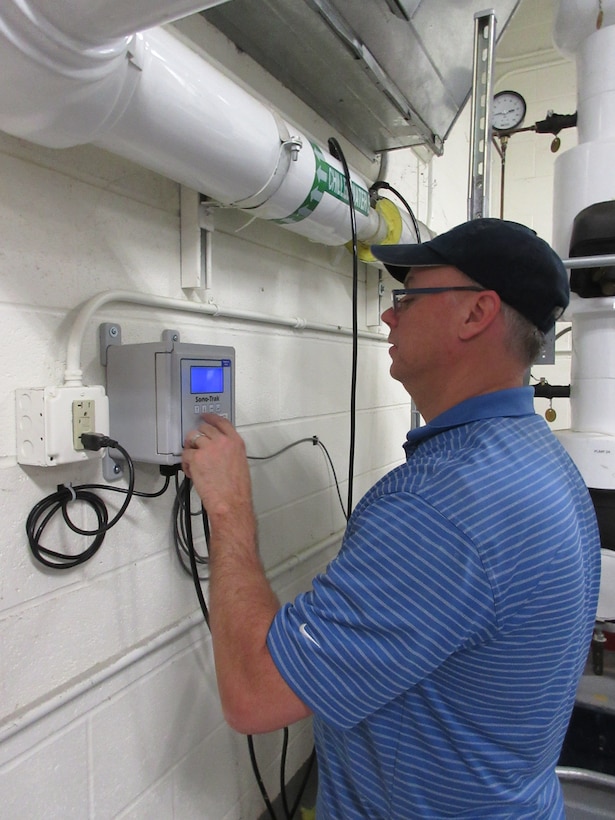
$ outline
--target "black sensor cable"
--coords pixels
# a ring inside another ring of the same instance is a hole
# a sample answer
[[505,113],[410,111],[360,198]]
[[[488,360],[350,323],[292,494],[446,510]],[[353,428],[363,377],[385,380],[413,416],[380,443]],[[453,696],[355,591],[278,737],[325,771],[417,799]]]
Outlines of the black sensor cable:
[[354,466],[355,458],[356,426],[356,402],[358,355],[358,243],[356,217],[350,172],[345,156],[337,139],[331,137],[328,141],[328,146],[332,156],[339,160],[343,167],[348,197],[348,203],[351,227],[353,264],[352,269],[352,352],[351,381],[350,408],[350,431],[349,454],[348,487],[346,518],[350,516],[353,505]]
[[[192,517],[199,513],[193,513],[191,507],[191,496],[192,482],[186,476],[181,484],[177,485],[177,496],[174,508],[175,532],[182,533],[181,539],[189,556],[190,568],[199,604],[205,621],[208,627],[210,622],[209,610],[202,590],[201,581],[206,579],[199,577],[199,563],[207,563],[207,559],[196,552],[193,538]],[[285,726],[280,768],[280,794],[285,820],[292,820],[295,816],[309,779],[316,757],[315,749],[313,748],[307,764],[307,768],[294,803],[289,807],[286,783],[286,761],[289,738],[289,729]],[[342,511],[347,518],[341,496],[339,484],[333,462],[327,449],[316,435],[297,440],[271,454],[263,456],[247,456],[248,460],[260,461],[271,460],[299,444],[308,443],[320,446],[326,457],[333,473],[338,497]],[[251,764],[256,782],[271,820],[278,819],[262,778],[255,752],[253,736],[248,734],[247,739]],[[206,510],[201,503],[205,540],[209,544],[209,528]],[[184,561],[180,558],[182,565],[185,569]]]
[[416,237],[417,244],[422,243],[419,224],[411,207],[407,201],[398,190],[385,181],[379,180],[372,185],[370,189],[370,194],[375,193],[382,189],[386,189],[398,197],[408,212],[412,221]]

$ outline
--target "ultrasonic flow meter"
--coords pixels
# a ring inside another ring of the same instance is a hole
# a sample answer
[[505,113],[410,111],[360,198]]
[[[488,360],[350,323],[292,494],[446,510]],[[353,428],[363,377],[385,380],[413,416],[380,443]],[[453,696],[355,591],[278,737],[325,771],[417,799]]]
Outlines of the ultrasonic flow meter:
[[203,413],[215,413],[234,422],[234,389],[235,351],[233,347],[180,343],[177,331],[165,331],[161,342],[123,345],[117,342],[117,324],[116,339],[106,349],[107,386],[110,436],[121,444],[135,461],[170,465],[180,463],[185,438],[189,431],[197,427]]

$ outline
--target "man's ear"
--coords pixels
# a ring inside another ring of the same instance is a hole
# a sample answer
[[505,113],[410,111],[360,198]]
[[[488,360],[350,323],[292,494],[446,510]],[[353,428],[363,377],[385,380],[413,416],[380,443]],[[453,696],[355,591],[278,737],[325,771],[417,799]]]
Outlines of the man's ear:
[[468,302],[467,311],[464,320],[460,325],[459,330],[459,337],[463,340],[470,340],[481,333],[490,326],[500,313],[501,305],[501,300],[498,294],[492,290],[485,290],[475,294],[475,298]]

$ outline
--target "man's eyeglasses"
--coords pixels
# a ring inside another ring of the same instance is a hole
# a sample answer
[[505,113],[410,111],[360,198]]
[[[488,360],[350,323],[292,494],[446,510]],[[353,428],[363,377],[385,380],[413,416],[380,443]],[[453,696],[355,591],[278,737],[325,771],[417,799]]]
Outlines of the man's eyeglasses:
[[395,313],[405,310],[412,302],[412,297],[416,295],[440,293],[450,291],[467,291],[482,292],[484,288],[477,286],[444,286],[442,287],[434,287],[395,289],[391,291],[392,297],[393,309]]

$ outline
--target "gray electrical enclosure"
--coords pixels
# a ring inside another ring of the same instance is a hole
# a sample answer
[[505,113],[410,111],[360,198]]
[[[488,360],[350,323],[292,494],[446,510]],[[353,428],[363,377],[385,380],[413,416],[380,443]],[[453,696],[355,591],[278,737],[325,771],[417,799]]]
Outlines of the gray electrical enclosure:
[[125,345],[112,343],[106,349],[107,384],[110,436],[126,449],[134,461],[169,465],[180,463],[185,436],[198,425],[203,413],[216,413],[234,422],[234,389],[235,351],[233,347],[178,343],[168,335],[160,342]]

